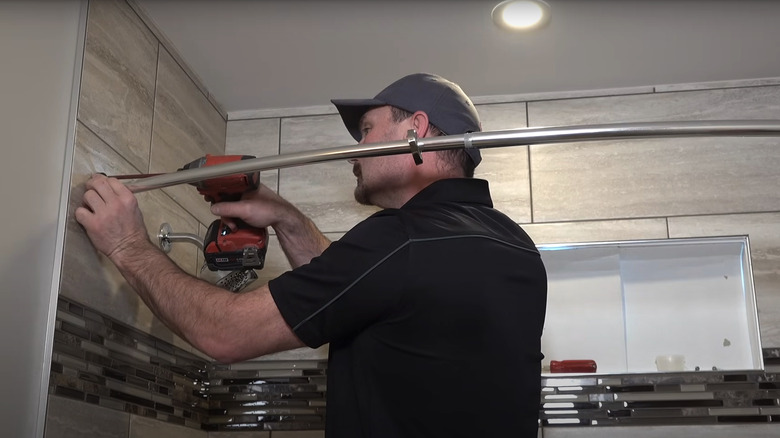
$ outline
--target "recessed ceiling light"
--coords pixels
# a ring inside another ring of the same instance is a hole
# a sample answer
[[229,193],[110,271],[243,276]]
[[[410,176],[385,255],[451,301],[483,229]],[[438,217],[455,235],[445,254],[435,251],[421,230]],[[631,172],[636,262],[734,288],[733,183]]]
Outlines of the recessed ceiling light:
[[508,0],[502,2],[495,7],[492,12],[492,17],[495,24],[502,28],[512,30],[528,30],[542,27],[550,21],[550,7],[544,0]]

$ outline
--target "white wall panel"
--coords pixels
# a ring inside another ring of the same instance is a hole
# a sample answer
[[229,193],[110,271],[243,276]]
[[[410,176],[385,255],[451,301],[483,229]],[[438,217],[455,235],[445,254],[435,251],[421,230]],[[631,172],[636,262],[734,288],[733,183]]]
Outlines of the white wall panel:
[[5,229],[0,238],[0,279],[3,289],[0,299],[0,346],[5,358],[0,364],[0,372],[5,378],[0,408],[4,437],[42,437],[54,318],[67,206],[67,191],[74,140],[77,87],[79,83],[86,15],[86,2],[72,0],[39,2],[0,2],[0,97],[0,140],[2,147],[0,197],[4,204],[0,214]]

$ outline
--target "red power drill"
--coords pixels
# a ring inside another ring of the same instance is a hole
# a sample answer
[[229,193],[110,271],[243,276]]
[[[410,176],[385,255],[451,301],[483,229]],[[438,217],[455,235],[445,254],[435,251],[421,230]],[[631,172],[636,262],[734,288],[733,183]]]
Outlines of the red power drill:
[[[267,249],[268,237],[267,229],[253,227],[238,219],[234,219],[237,228],[233,231],[220,218],[210,224],[204,240],[203,250],[206,263],[209,269],[213,271],[221,270],[262,269]],[[244,192],[255,190],[259,187],[259,172],[255,172],[214,178],[192,183],[207,202],[239,201]],[[250,155],[233,155],[215,156],[208,154],[185,165],[181,170],[205,167],[256,158]]]

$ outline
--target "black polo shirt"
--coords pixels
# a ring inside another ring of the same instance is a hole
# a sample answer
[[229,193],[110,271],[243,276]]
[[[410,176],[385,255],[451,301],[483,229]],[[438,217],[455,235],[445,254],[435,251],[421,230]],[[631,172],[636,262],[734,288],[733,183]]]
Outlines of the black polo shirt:
[[268,284],[281,314],[302,341],[312,348],[330,342],[328,373],[326,436],[331,437],[484,437],[499,436],[536,437],[540,390],[541,337],[546,305],[546,272],[533,242],[523,230],[505,215],[493,209],[486,180],[452,179],[433,182],[399,209],[385,209],[362,221],[310,263],[286,273]]

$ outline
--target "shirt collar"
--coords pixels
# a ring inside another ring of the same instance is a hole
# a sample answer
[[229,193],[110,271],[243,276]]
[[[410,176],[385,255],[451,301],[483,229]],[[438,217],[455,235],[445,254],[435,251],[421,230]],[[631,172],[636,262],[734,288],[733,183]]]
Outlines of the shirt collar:
[[454,178],[435,181],[413,196],[404,206],[413,206],[421,203],[434,201],[437,202],[453,202],[474,203],[483,204],[492,208],[493,204],[490,195],[488,183],[486,180],[470,178]]

